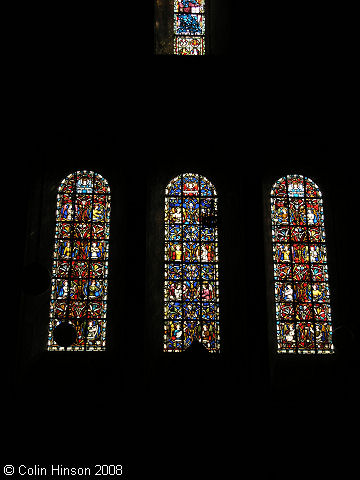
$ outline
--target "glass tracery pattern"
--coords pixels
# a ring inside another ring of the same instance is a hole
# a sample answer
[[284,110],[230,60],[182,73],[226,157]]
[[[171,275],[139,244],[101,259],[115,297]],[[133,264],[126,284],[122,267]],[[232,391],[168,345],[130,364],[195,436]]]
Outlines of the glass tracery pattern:
[[205,55],[205,0],[174,0],[174,53],[177,55]]
[[205,346],[209,352],[219,352],[220,348],[219,319],[219,285],[218,260],[217,194],[215,189],[209,180],[198,174],[186,173],[178,176],[169,183],[165,192],[165,257],[164,306],[164,352],[180,352],[186,349],[192,343],[195,338]]
[[[110,203],[110,189],[106,180],[100,175],[91,171],[77,171],[64,179],[59,186],[57,198],[56,225],[50,308],[50,321],[48,339],[48,350],[84,350],[100,351],[105,349],[109,237]],[[65,347],[57,344],[54,333],[57,327],[65,323],[74,330],[75,340],[73,344]]]
[[271,193],[272,238],[274,269],[276,318],[277,324],[277,353],[324,354],[333,353],[330,297],[322,194],[319,188],[310,178],[300,175],[288,175],[279,179],[273,186]]

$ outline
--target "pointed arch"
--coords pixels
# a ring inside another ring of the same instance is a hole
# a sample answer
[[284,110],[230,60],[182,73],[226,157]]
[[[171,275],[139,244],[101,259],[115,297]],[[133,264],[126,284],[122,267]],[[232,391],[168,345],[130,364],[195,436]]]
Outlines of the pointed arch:
[[287,175],[276,181],[271,190],[271,205],[272,239],[275,293],[275,304],[277,328],[277,353],[324,354],[333,353],[330,295],[322,193],[317,185],[308,177],[301,175]]
[[195,339],[200,342],[212,353],[220,351],[219,315],[219,282],[218,251],[217,194],[215,188],[208,179],[201,175],[190,173],[177,175],[167,186],[165,192],[165,249],[164,262],[165,266],[164,277],[164,352],[183,352]]
[[108,256],[109,250],[110,192],[108,182],[98,173],[84,170],[70,174],[59,184],[57,200],[55,238],[50,307],[50,319],[48,337],[48,350],[54,351],[98,351],[105,350],[107,298]]

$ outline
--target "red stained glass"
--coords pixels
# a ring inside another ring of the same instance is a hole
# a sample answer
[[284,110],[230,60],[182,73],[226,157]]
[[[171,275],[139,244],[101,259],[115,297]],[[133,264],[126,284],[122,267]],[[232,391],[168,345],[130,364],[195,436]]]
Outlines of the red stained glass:
[[164,254],[165,268],[164,295],[164,352],[181,352],[190,346],[195,339],[201,343],[212,353],[220,351],[219,315],[218,241],[217,208],[217,195],[214,187],[211,182],[201,175],[186,173],[174,178],[165,189],[165,250]]
[[317,185],[310,179],[301,175],[288,175],[278,180],[273,186],[271,192],[271,211],[276,311],[278,353],[291,353],[316,354],[333,353],[329,280],[328,271],[322,194]]
[[[63,180],[58,188],[53,269],[48,342],[48,350],[62,351],[66,350],[75,351],[100,351],[105,349],[106,331],[107,283],[109,240],[110,200],[110,191],[107,181],[99,174],[89,171],[78,171]],[[71,343],[60,342],[56,332],[64,325],[74,333]]]

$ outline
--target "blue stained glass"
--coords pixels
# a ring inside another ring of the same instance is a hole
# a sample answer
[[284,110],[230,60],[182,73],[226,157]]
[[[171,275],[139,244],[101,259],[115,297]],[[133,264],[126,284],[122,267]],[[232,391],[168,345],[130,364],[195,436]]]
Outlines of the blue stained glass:
[[204,196],[212,196],[216,195],[215,189],[214,187],[206,178],[202,177],[201,178],[201,195]]
[[199,6],[199,3],[195,0],[182,0],[181,2],[183,7],[188,8],[192,6]]
[[208,320],[212,320],[217,319],[218,313],[218,305],[215,303],[210,303],[204,302],[203,304],[202,315],[204,319]]
[[179,25],[176,33],[179,34],[194,34],[201,33],[201,30],[198,18],[194,15],[188,14],[182,14],[180,15],[179,16],[179,21],[180,25]]
[[200,260],[200,250],[199,243],[197,242],[191,242],[187,243],[184,243],[183,246],[184,251],[183,254],[183,260],[187,262],[201,261]]
[[192,319],[199,319],[200,317],[200,303],[198,302],[189,303],[191,302],[187,303],[183,304],[184,315],[185,319],[186,317]]
[[[191,191],[194,193],[198,194],[198,190],[197,185],[199,181],[198,176],[197,174],[185,174],[183,177],[183,186],[184,194],[190,193],[188,192]],[[196,187],[195,189],[193,188]]]
[[93,182],[91,177],[91,173],[86,172],[79,175],[76,185],[76,192],[79,193],[92,193],[93,189]]
[[186,301],[191,301],[191,302],[200,300],[199,299],[200,293],[200,285],[198,281],[194,281],[190,280],[192,281],[184,281],[183,284],[183,300]]
[[[217,199],[214,188],[206,178],[197,174],[185,173],[171,181],[166,189],[165,204],[165,257],[164,308],[164,351],[181,352],[190,345],[195,338],[200,342],[211,352],[218,352],[220,347],[219,325],[215,323],[219,316],[218,254]],[[174,195],[173,183],[178,186],[180,177],[182,189],[178,196]],[[175,327],[174,319],[183,321],[178,326],[177,333]],[[205,194],[205,198],[201,195],[201,185],[206,186],[202,190]],[[170,240],[170,238],[172,234],[177,240]],[[213,196],[209,198],[210,191]]]
[[184,240],[197,241],[199,240],[199,228],[201,227],[194,225],[185,225],[184,228],[183,232],[184,234]]
[[181,240],[182,236],[182,226],[180,225],[172,225],[170,226],[169,226],[166,232],[166,239],[169,240]]
[[182,265],[170,264],[168,264],[166,269],[165,274],[169,279],[181,279],[182,277]]
[[192,197],[188,197],[184,199],[183,206],[183,222],[187,224],[194,224],[199,222],[199,202],[196,198]]
[[200,277],[200,266],[197,264],[184,264],[183,267],[183,272],[184,278],[191,278],[195,279]]
[[174,12],[196,13],[202,13],[204,12],[205,0],[175,0],[174,3]]
[[[106,180],[95,172],[83,170],[69,175],[63,180],[58,188],[54,253],[50,307],[50,319],[48,337],[48,351],[101,351],[105,349],[107,290],[110,206],[110,189]],[[68,332],[68,338],[62,337],[64,331]]]
[[205,0],[192,1],[190,0],[186,1],[176,0],[174,2],[174,53],[178,55],[205,55]]
[[166,192],[167,195],[177,195],[175,196],[181,195],[182,188],[181,181],[181,176],[179,176],[173,180],[168,186]]
[[310,179],[301,175],[288,175],[279,179],[273,186],[271,192],[271,209],[276,311],[278,353],[325,354],[333,353],[329,281],[325,240],[325,233],[322,195],[317,185]]
[[217,265],[211,264],[205,264],[207,265],[202,265],[201,269],[202,273],[202,279],[206,280],[210,280],[218,278],[217,277]]
[[204,241],[212,241],[216,240],[216,233],[217,235],[216,229],[211,227],[209,228],[204,227],[202,230],[201,235],[201,240]]
[[168,302],[165,306],[165,317],[171,319],[181,319],[182,317],[182,304],[178,302]]

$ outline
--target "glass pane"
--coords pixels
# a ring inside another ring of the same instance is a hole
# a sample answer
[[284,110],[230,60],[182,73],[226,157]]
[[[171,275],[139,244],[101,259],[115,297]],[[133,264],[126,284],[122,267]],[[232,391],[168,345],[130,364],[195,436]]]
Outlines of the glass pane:
[[201,175],[188,173],[177,176],[170,182],[165,191],[165,247],[164,258],[165,262],[164,301],[164,352],[181,352],[189,346],[195,338],[200,342],[211,352],[218,352],[220,348],[219,317],[218,241],[217,212],[217,200],[216,191],[211,182]]
[[333,353],[330,299],[329,279],[328,275],[323,206],[322,195],[317,185],[310,179],[301,175],[288,175],[278,180],[273,186],[271,192],[271,211],[276,313],[278,353],[291,353],[316,354]]
[[[100,175],[91,171],[78,171],[63,180],[60,185],[57,198],[56,221],[50,309],[50,320],[48,340],[48,350],[54,351],[75,350],[85,350],[100,351],[105,349],[109,237],[110,205],[110,191],[107,181]],[[71,344],[56,341],[60,325],[65,326],[75,335]]]
[[205,55],[205,0],[174,0],[174,53],[177,55]]

